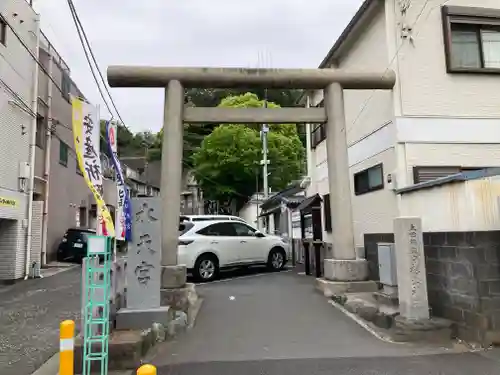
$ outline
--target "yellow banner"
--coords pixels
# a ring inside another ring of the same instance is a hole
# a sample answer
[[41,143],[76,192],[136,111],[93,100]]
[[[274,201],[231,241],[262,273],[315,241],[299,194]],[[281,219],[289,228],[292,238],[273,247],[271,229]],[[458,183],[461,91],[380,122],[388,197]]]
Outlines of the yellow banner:
[[[93,116],[93,108],[88,104],[78,98],[72,97],[72,124],[76,153],[79,167],[84,177],[85,181],[95,198],[99,214],[102,218],[97,217],[98,225],[102,226],[98,232],[103,235],[114,237],[115,232],[112,218],[103,198],[96,186],[102,187],[102,179],[99,153],[95,150],[99,147],[100,126],[98,116]],[[84,130],[84,121],[86,130]]]

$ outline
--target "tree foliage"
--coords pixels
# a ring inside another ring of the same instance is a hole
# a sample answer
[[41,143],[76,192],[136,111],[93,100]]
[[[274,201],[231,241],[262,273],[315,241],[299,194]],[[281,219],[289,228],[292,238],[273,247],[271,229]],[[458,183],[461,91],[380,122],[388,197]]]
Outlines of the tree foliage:
[[[134,134],[129,129],[119,122],[116,122],[117,126],[117,144],[119,156],[145,156],[147,152],[159,147],[157,135],[149,131],[138,132]],[[106,120],[100,120],[100,131],[101,135],[100,140],[100,146],[102,151],[107,150],[106,139]]]
[[[236,125],[221,125],[215,128],[212,133],[204,138],[199,149],[193,156],[194,174],[205,195],[209,199],[228,202],[236,200],[240,206],[256,191],[261,168],[260,163],[262,150],[259,128],[253,124],[249,125],[234,124]],[[304,149],[293,124],[272,125],[268,134],[268,143],[270,166],[269,186],[276,190],[281,190],[293,180],[298,178],[303,170]],[[226,97],[220,102],[219,107],[262,107],[265,103],[252,93],[247,93],[242,95]],[[277,104],[269,102],[268,108],[280,108]]]

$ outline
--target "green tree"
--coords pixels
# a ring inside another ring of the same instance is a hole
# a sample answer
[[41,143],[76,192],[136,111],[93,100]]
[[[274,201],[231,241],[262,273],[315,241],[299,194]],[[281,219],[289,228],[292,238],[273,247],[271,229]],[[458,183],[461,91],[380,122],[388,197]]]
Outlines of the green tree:
[[[227,203],[236,200],[238,209],[256,190],[256,182],[259,175],[261,155],[261,142],[259,130],[255,125],[239,125],[220,125],[209,135],[204,138],[199,149],[193,156],[194,173],[207,198]],[[281,190],[293,180],[299,178],[303,170],[304,149],[297,133],[295,124],[271,125],[268,137],[269,159],[271,163],[270,169],[269,184],[274,190]],[[255,94],[247,93],[242,95],[227,97],[221,101],[220,106],[225,107],[260,107],[264,104]],[[268,108],[279,108],[275,103],[269,102]]]

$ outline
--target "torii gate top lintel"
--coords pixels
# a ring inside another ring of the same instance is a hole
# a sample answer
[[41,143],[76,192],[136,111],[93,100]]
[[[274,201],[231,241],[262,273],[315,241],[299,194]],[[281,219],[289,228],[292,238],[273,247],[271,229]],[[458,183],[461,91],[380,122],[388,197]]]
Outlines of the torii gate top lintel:
[[170,81],[180,81],[185,88],[246,88],[309,89],[323,89],[332,83],[338,83],[345,89],[392,89],[396,79],[395,73],[391,70],[383,72],[370,72],[342,71],[331,69],[267,69],[233,68],[185,67],[159,67],[137,66],[109,66],[107,72],[108,82],[111,87],[166,87]]

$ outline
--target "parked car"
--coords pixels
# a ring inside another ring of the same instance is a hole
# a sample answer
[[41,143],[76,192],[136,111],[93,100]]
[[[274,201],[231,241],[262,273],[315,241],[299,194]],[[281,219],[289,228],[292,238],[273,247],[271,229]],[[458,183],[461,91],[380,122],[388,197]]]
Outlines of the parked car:
[[71,228],[66,231],[58,247],[57,254],[57,260],[62,261],[81,262],[83,258],[87,256],[87,241],[88,235],[95,235],[96,231],[92,229],[80,228]]
[[229,215],[181,215],[180,217],[180,221],[189,221],[193,222],[204,221],[225,220],[233,220],[238,221],[245,222],[245,220],[237,216]]
[[210,281],[217,278],[220,270],[225,268],[244,267],[252,265],[266,265],[269,269],[277,271],[283,269],[289,257],[290,251],[289,244],[285,243],[280,237],[264,234],[244,222],[233,220],[206,220],[208,221],[187,222],[181,223],[179,229],[179,243],[178,250],[179,264],[185,264],[194,277],[201,281]]

